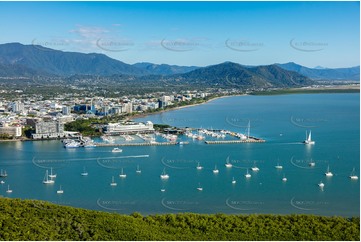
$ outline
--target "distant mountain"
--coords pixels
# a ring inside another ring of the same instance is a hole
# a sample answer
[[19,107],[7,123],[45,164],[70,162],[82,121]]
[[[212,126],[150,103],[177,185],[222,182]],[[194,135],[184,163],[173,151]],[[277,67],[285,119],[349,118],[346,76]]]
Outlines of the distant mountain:
[[314,81],[304,76],[292,71],[285,70],[276,65],[261,66],[255,67],[246,67],[236,63],[226,62],[221,64],[200,68],[184,74],[174,75],[170,76],[165,80],[169,83],[180,84],[188,83],[186,84],[206,85],[235,87],[250,88],[288,87],[306,86],[314,84]]
[[69,77],[75,75],[112,76],[122,75],[122,79],[130,80],[151,81],[162,79],[162,81],[196,84],[207,84],[225,86],[240,86],[249,88],[258,87],[281,87],[309,85],[313,83],[310,79],[317,80],[359,80],[360,76],[360,67],[329,69],[309,68],[293,63],[279,64],[264,66],[246,66],[230,62],[200,68],[193,66],[181,66],[162,64],[142,63],[138,63],[131,65],[111,58],[103,54],[92,53],[88,54],[55,50],[36,45],[25,45],[18,43],[10,43],[6,44],[0,44],[0,77],[23,77],[44,76],[56,76]]
[[333,69],[327,68],[310,68],[302,66],[292,62],[288,62],[290,63],[280,64],[276,64],[285,70],[294,71],[315,80],[350,80],[359,81],[360,79],[360,66],[353,67],[347,68],[337,68]]
[[68,76],[76,74],[95,75],[102,75],[125,74],[140,75],[147,74],[146,72],[133,66],[111,58],[106,56],[106,55],[94,53],[86,54],[74,52],[65,52],[51,49],[35,45],[24,45],[17,43],[10,43],[8,44],[0,44],[0,64],[9,66],[13,65],[17,65],[16,68],[22,67],[37,72],[46,73],[52,75]]
[[137,68],[145,71],[150,74],[157,75],[165,75],[180,74],[189,72],[199,68],[200,67],[192,66],[180,66],[174,65],[160,64],[156,64],[145,62],[141,62],[143,63],[137,63],[132,65]]

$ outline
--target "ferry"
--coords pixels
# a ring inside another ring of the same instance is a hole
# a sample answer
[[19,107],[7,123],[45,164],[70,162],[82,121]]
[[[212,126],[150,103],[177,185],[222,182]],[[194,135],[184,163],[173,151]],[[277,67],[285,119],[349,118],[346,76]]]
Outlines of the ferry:
[[80,147],[80,143],[76,141],[73,140],[67,143],[65,143],[64,148],[76,148]]

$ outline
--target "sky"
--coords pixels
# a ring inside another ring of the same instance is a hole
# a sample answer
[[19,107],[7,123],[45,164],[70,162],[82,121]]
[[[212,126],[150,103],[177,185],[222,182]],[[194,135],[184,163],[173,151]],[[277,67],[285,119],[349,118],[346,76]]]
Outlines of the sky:
[[246,65],[266,65],[276,63],[294,62],[309,67],[321,66],[331,68],[356,66],[360,64],[360,2],[355,2],[0,2],[0,44],[15,42],[30,45],[35,44],[58,50],[88,53],[102,53],[112,58],[131,64],[142,62],[190,66],[205,66],[230,61]]

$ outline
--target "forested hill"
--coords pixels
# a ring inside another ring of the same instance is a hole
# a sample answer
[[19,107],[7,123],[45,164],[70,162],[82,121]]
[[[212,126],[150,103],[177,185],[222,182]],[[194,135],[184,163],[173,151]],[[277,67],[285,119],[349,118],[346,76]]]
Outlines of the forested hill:
[[360,241],[360,222],[358,217],[349,219],[340,217],[327,217],[308,215],[225,215],[174,214],[156,215],[143,217],[139,214],[125,215],[60,206],[40,201],[0,198],[0,240],[126,240],[130,241],[137,240],[246,240],[275,240],[279,241],[310,240],[322,241],[329,240],[351,240]]

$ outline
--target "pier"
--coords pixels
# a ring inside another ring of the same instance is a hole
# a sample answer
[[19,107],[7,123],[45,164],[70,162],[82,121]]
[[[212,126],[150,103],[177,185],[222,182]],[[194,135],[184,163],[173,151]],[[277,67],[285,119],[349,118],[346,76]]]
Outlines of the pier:
[[246,143],[263,143],[266,141],[264,140],[259,138],[251,137],[249,139],[241,140],[230,140],[214,141],[205,141],[206,144],[229,144]]
[[117,144],[111,143],[113,144],[105,143],[96,143],[94,144],[98,147],[111,147],[128,146],[158,146],[175,145],[186,145],[190,143],[188,142],[181,142],[183,143],[175,142],[146,142],[144,143],[125,143]]

